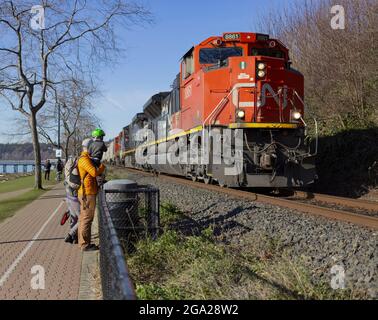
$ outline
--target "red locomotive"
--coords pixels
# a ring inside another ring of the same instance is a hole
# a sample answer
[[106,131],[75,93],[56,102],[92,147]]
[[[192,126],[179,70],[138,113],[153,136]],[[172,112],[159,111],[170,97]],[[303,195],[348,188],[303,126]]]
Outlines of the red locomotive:
[[[278,40],[272,39],[267,35],[252,33],[226,33],[222,36],[211,37],[189,50],[182,59],[180,72],[174,82],[172,91],[156,94],[145,104],[143,113],[137,115],[120,137],[127,140],[121,154],[120,158],[126,166],[138,167],[157,172],[163,172],[190,177],[194,180],[215,181],[223,186],[236,187],[290,187],[305,186],[314,182],[315,176],[314,153],[311,153],[304,117],[304,79],[302,74],[291,67],[288,49]],[[195,138],[200,151],[206,147],[210,154],[209,161],[191,162],[179,155],[182,145],[192,143]],[[231,132],[231,154],[227,156],[223,155],[226,132]],[[238,135],[242,137],[241,156],[236,160],[236,142],[232,142]],[[153,139],[138,139],[138,133],[143,130],[153,133]],[[235,167],[236,161],[239,168],[234,174],[226,174],[225,168]],[[221,135],[217,141],[209,131],[216,129]],[[222,159],[221,163],[213,161],[214,155],[218,155]],[[174,163],[167,161],[173,156],[181,160]],[[145,161],[140,164],[138,154],[143,156]],[[212,137],[205,142],[207,136]]]

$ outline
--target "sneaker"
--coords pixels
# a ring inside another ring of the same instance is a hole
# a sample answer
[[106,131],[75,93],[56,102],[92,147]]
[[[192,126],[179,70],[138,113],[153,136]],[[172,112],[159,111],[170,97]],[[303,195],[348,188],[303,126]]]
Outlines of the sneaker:
[[92,244],[87,247],[81,250],[84,252],[98,251],[99,249],[100,248],[96,245]]
[[73,244],[74,242],[74,238],[69,234],[65,237],[64,241],[67,243]]

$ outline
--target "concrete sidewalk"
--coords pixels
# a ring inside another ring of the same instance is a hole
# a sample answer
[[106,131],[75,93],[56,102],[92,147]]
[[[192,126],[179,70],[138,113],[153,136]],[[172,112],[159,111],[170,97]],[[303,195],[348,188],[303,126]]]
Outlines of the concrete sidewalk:
[[[64,201],[65,194],[63,186],[59,185],[54,189],[46,193],[39,199],[28,205],[11,218],[0,224],[0,299],[55,299],[59,300],[78,299],[79,291],[82,255],[77,245],[66,244],[63,240],[68,230],[68,226],[60,227],[60,220],[66,209],[66,205]],[[43,277],[45,289],[32,289],[32,283],[42,285]],[[33,274],[32,267],[36,268]]]

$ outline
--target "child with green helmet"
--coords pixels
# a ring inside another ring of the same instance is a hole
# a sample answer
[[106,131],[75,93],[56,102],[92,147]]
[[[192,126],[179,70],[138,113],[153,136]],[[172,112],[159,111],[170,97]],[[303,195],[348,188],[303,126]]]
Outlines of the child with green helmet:
[[91,156],[93,162],[96,167],[100,166],[103,155],[107,150],[107,148],[104,141],[105,133],[102,129],[98,128],[92,132],[92,137],[93,143],[89,146],[89,150],[88,151]]

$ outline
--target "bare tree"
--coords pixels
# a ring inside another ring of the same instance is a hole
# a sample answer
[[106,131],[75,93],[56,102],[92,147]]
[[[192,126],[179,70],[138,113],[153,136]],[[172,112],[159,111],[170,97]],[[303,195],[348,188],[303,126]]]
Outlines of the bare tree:
[[[66,161],[70,155],[77,155],[78,151],[73,142],[73,137],[83,139],[89,135],[89,131],[95,127],[100,125],[100,122],[94,114],[94,110],[92,102],[98,91],[93,85],[89,86],[83,81],[74,80],[63,85],[65,86],[59,86],[59,91],[56,92],[55,101],[52,101],[46,108],[45,112],[38,118],[38,130],[42,139],[61,150],[62,148]],[[62,135],[58,129],[58,126],[62,126],[63,130]],[[57,124],[57,117],[60,118],[61,124]],[[54,140],[60,134],[62,139]],[[57,116],[58,111],[61,114]],[[83,132],[85,136],[81,134]]]
[[31,132],[36,167],[35,176],[35,188],[42,188],[41,169],[41,157],[39,145],[38,122],[38,114],[45,106],[47,101],[54,98],[54,91],[60,85],[76,77],[78,70],[90,78],[103,62],[110,63],[116,60],[120,51],[116,35],[116,31],[119,26],[127,27],[133,24],[149,22],[150,16],[149,12],[139,5],[120,0],[73,0],[69,1],[57,0],[43,0],[41,4],[44,10],[45,23],[44,27],[41,18],[38,25],[34,19],[34,28],[30,28],[31,9],[35,4],[35,0],[0,0],[0,32],[2,41],[0,45],[0,103],[4,102],[14,110],[22,114],[28,121]]

